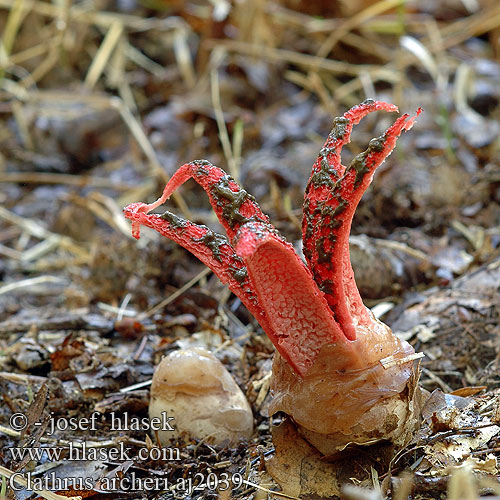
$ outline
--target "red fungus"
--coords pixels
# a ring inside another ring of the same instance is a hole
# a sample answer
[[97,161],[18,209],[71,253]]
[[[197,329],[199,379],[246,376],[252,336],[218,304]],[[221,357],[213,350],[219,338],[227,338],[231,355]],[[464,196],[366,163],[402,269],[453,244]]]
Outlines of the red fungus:
[[[333,128],[314,165],[305,193],[303,227],[303,243],[307,266],[273,226],[253,198],[222,170],[206,161],[196,161],[183,165],[169,181],[161,197],[153,204],[134,203],[124,209],[125,216],[133,221],[133,234],[138,239],[140,224],[151,227],[189,250],[216,273],[242,301],[259,322],[278,351],[273,368],[274,410],[283,410],[293,417],[308,439],[323,452],[328,453],[350,442],[368,443],[381,438],[396,440],[403,432],[413,411],[411,398],[406,390],[412,374],[411,347],[395,337],[387,326],[376,320],[362,302],[355,283],[349,256],[349,233],[355,210],[363,193],[371,182],[375,170],[392,151],[401,132],[410,129],[416,117],[402,116],[380,137],[370,141],[368,149],[356,157],[346,168],[340,162],[341,148],[349,142],[352,127],[369,113],[377,110],[398,111],[394,105],[368,99],[334,120]],[[166,201],[175,189],[191,177],[207,192],[210,202],[227,233],[227,238],[168,212],[158,215],[148,213]],[[400,360],[386,371],[379,361],[389,355]],[[401,422],[384,427],[380,419],[396,414]]]

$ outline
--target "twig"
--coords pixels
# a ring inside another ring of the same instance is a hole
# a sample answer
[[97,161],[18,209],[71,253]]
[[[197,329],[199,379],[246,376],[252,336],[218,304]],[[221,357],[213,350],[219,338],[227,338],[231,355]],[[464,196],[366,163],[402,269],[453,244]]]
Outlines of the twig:
[[[39,443],[50,444],[56,444],[60,447],[71,447],[80,449],[89,448],[113,448],[117,443],[122,441],[129,442],[128,437],[119,438],[116,440],[111,440],[109,439],[101,441],[86,441],[82,442],[78,441],[72,441],[61,439],[57,439],[49,437],[42,437]],[[0,425],[0,432],[15,438],[21,438],[21,432],[13,430],[11,428]]]
[[450,393],[454,390],[445,382],[431,371],[423,367],[421,367],[422,373],[423,373],[428,376],[431,380],[439,385],[446,393]]
[[140,343],[136,351],[133,356],[134,361],[139,359],[147,344],[148,338],[147,334],[146,336],[145,334],[142,338]]
[[253,488],[257,488],[259,490],[266,492],[271,495],[293,500],[301,500],[300,498],[285,494],[285,493],[280,492],[271,490],[267,488],[261,486],[248,480],[244,480],[243,483]]
[[66,279],[54,276],[38,276],[40,277],[31,278],[13,283],[10,283],[1,287],[0,288],[0,295],[15,291],[21,288],[31,287],[37,285],[49,283],[64,284],[68,284]]
[[427,262],[430,260],[428,255],[421,251],[413,248],[404,243],[396,241],[390,240],[380,239],[376,238],[375,241],[377,245],[405,253],[419,260]]
[[385,370],[394,366],[398,366],[406,363],[412,361],[423,358],[426,355],[423,353],[415,353],[402,358],[398,359],[393,356],[391,356],[381,359],[380,363]]
[[130,392],[151,385],[152,381],[152,379],[148,379],[150,380],[143,381],[132,385],[127,387],[121,388],[119,392],[122,393]]
[[[75,496],[71,497],[63,496],[57,494],[46,490],[38,489],[34,488],[33,491],[48,500],[82,500],[82,496]],[[1,475],[9,479],[12,478],[13,481],[22,486],[26,488],[28,486],[28,482],[17,474],[14,477],[14,472],[0,465],[0,475]]]
[[39,383],[41,384],[48,380],[46,377],[39,376],[33,375],[12,373],[8,372],[0,372],[0,378],[1,378],[15,384],[25,385],[29,385],[33,383]]
[[212,271],[208,268],[205,268],[183,286],[164,300],[158,304],[148,311],[143,313],[138,316],[138,319],[142,320],[149,317],[159,310],[163,308],[169,304],[180,296],[194,285],[200,280],[209,274]]

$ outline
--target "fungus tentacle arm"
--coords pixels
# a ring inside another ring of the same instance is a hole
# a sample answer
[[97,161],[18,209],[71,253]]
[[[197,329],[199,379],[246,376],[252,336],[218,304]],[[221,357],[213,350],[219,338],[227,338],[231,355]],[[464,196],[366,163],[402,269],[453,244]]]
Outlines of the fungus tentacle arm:
[[[290,244],[281,237],[254,199],[221,169],[204,160],[190,162],[184,165],[171,177],[159,199],[151,204],[135,203],[125,208],[125,216],[132,220],[133,235],[138,238],[140,224],[151,227],[189,250],[216,273],[242,301],[259,322],[281,355],[299,376],[308,375],[325,346],[343,346],[339,350],[353,369],[363,368],[363,355],[355,341],[358,333],[367,340],[367,331],[377,331],[375,320],[363,304],[356,286],[349,258],[348,238],[353,216],[362,195],[372,180],[374,171],[392,151],[401,132],[411,127],[416,117],[401,116],[381,137],[371,140],[367,150],[356,157],[347,168],[342,165],[340,159],[341,148],[350,140],[351,128],[368,114],[376,110],[397,111],[395,105],[374,101],[365,101],[334,121],[334,127],[314,166],[306,191],[304,206],[303,235],[304,251],[309,267],[303,263]],[[192,177],[204,189],[217,216],[227,233],[227,238],[168,212],[162,216],[148,213],[167,200],[175,190]]]
[[268,335],[277,349],[283,357],[298,374],[304,376],[314,363],[323,346],[335,343],[345,344],[346,352],[350,352],[349,343],[333,317],[326,301],[313,279],[311,274],[295,252],[291,244],[285,241],[261,224],[250,222],[241,228],[235,240],[235,248],[238,255],[242,257],[246,265],[258,299],[273,329],[273,333]]
[[[380,166],[393,150],[400,135],[403,130],[407,131],[411,128],[420,111],[418,110],[416,116],[409,118],[408,114],[403,115],[379,137],[371,140],[367,149],[355,157],[348,167],[339,183],[338,195],[341,200],[349,200],[345,211],[340,214],[337,220],[340,224],[337,231],[337,237],[332,254],[334,260],[340,260],[343,264],[338,268],[334,268],[330,278],[334,283],[338,283],[338,290],[342,290],[344,301],[340,296],[335,312],[336,319],[343,325],[347,325],[347,333],[350,329],[355,330],[358,325],[370,326],[373,321],[371,316],[363,303],[355,282],[354,274],[350,260],[349,243],[349,236],[354,215],[362,196],[372,181],[375,170]],[[346,333],[351,340],[355,338]]]
[[222,282],[228,285],[231,290],[242,302],[270,336],[273,335],[273,331],[265,314],[258,301],[254,287],[248,275],[247,270],[242,258],[237,255],[234,248],[225,236],[215,233],[205,226],[195,224],[183,218],[166,211],[163,215],[147,214],[143,207],[148,206],[142,203],[135,203],[128,206],[124,209],[125,217],[129,219],[135,224],[143,225],[152,228],[162,235],[174,241],[189,251],[214,272]]
[[[205,160],[197,160],[185,164],[178,169],[170,179],[165,187],[161,197],[153,203],[144,206],[140,209],[147,213],[156,208],[167,201],[175,190],[191,178],[203,188],[207,194],[211,205],[231,241],[241,225],[251,220],[269,224],[269,218],[262,211],[252,195],[248,193],[229,175],[225,171]],[[133,230],[137,231],[136,225]]]
[[371,182],[375,170],[392,151],[401,132],[410,129],[416,117],[408,119],[408,115],[402,116],[380,137],[371,141],[367,150],[356,157],[347,168],[340,164],[340,153],[342,148],[350,139],[353,124],[357,123],[369,113],[378,110],[397,111],[397,107],[391,104],[369,100],[346,112],[343,117],[334,121],[334,127],[314,166],[305,194],[303,228],[304,253],[315,280],[324,294],[337,322],[341,327],[346,337],[352,340],[356,339],[356,330],[359,325],[369,326],[373,320],[364,305],[358,292],[350,262],[348,240],[353,216],[362,195]]
[[341,117],[336,117],[333,121],[332,129],[313,166],[311,174],[311,178],[316,174],[325,173],[334,182],[343,175],[346,167],[341,164],[341,153],[344,146],[349,143],[353,127],[359,123],[364,117],[373,112],[382,110],[390,112],[398,112],[398,107],[392,104],[368,99],[362,103],[351,108]]

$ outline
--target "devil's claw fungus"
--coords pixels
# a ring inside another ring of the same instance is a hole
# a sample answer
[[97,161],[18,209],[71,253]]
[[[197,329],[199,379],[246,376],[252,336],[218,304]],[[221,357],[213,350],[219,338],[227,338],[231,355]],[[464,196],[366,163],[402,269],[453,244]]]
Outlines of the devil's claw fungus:
[[162,418],[162,412],[174,419],[167,429],[159,431],[158,435],[162,445],[167,445],[181,437],[201,439],[217,445],[234,444],[241,439],[249,439],[253,432],[253,417],[251,409],[245,396],[223,364],[210,351],[196,347],[172,352],[162,360],[156,369],[153,377],[149,410],[150,418]]
[[[334,120],[333,128],[315,163],[305,192],[303,226],[304,263],[274,227],[253,198],[222,170],[205,161],[195,161],[181,166],[165,187],[162,197],[152,204],[134,203],[125,208],[124,213],[132,222],[134,236],[138,238],[141,224],[152,228],[188,249],[217,274],[241,300],[258,321],[277,349],[273,369],[272,389],[274,393],[273,410],[286,412],[293,419],[304,436],[323,454],[332,454],[350,443],[369,444],[383,439],[402,445],[414,429],[418,398],[414,365],[415,353],[409,344],[399,339],[364,306],[355,283],[349,256],[349,234],[354,213],[362,195],[371,182],[375,170],[392,151],[401,132],[410,129],[416,117],[402,116],[379,137],[371,140],[367,149],[355,157],[348,167],[342,166],[340,158],[342,147],[349,142],[353,126],[369,113],[377,110],[398,111],[395,105],[368,99]],[[158,215],[148,213],[166,201],[180,185],[191,177],[206,190],[211,204],[227,233],[226,237],[168,212]]]

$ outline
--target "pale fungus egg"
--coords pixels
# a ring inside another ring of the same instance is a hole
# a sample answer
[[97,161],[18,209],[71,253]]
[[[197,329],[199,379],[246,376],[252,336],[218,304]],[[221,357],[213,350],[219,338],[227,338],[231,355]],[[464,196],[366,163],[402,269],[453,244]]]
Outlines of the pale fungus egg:
[[161,419],[163,413],[174,419],[166,429],[157,432],[162,445],[166,445],[182,436],[197,438],[218,445],[234,444],[241,439],[249,439],[253,432],[253,415],[247,399],[223,364],[210,352],[202,348],[196,347],[173,352],[163,359],[156,369],[153,377],[149,413],[151,419],[157,418]]

